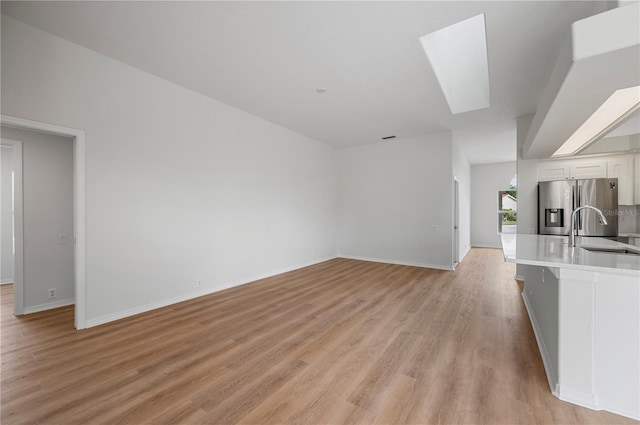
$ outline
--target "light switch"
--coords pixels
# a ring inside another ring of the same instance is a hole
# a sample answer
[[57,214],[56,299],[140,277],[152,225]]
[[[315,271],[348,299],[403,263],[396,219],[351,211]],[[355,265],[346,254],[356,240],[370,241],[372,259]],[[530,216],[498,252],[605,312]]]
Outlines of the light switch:
[[65,234],[59,234],[59,244],[66,244],[67,242],[67,235]]

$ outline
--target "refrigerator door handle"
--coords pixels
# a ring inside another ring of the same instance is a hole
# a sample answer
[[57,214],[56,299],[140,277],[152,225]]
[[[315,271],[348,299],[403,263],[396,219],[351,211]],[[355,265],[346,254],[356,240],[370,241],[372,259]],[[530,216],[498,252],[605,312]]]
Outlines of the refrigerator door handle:
[[[578,196],[579,190],[578,183],[579,182],[575,181],[572,187],[573,203],[571,218],[574,220],[570,220],[573,221],[579,219],[579,215],[580,211],[576,212],[576,217],[573,216],[573,212],[580,206],[579,203],[579,194]],[[578,228],[577,224],[574,228],[575,233],[577,234],[578,232]],[[572,224],[570,221],[569,225],[570,227]]]
[[577,195],[576,184],[572,184],[574,185],[571,185],[571,211],[568,216],[569,218],[568,222],[566,225],[568,230],[572,229],[571,228],[571,219],[575,217],[573,217],[573,212],[577,207]]
[[[577,208],[581,206],[581,197],[582,187],[579,183],[575,183],[577,184]],[[577,216],[578,214],[577,220],[578,218],[578,230],[581,231],[583,226],[583,215],[582,210],[577,212]]]

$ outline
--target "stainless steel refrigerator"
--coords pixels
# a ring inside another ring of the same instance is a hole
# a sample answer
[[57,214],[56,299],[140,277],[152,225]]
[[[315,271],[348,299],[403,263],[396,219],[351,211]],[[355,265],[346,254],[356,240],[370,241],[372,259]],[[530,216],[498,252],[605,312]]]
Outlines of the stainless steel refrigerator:
[[618,203],[618,178],[599,178],[597,179],[568,180],[540,182],[538,186],[538,211],[539,233],[550,235],[569,235],[571,212],[579,206],[589,205],[600,209],[607,219],[608,225],[602,225],[598,219],[596,212],[588,209],[577,212],[576,223],[577,234],[583,236],[618,237],[618,219],[617,215]]

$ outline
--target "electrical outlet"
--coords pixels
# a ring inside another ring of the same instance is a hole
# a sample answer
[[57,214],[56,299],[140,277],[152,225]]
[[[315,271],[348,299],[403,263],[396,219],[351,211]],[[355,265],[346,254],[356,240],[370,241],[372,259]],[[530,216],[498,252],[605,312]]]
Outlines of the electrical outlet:
[[47,291],[49,299],[54,298],[58,295],[57,294],[56,288],[49,288]]
[[202,279],[197,279],[196,285],[197,287],[201,287],[202,285]]
[[58,235],[59,239],[59,244],[66,244],[67,242],[67,235],[65,234],[60,234]]

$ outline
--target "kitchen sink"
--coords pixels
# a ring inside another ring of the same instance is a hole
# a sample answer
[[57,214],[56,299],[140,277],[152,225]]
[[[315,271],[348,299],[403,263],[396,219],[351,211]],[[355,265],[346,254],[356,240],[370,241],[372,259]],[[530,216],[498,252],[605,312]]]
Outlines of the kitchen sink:
[[583,246],[580,248],[593,252],[597,252],[615,254],[636,255],[640,255],[640,251],[633,250],[625,248],[613,248],[589,246]]

